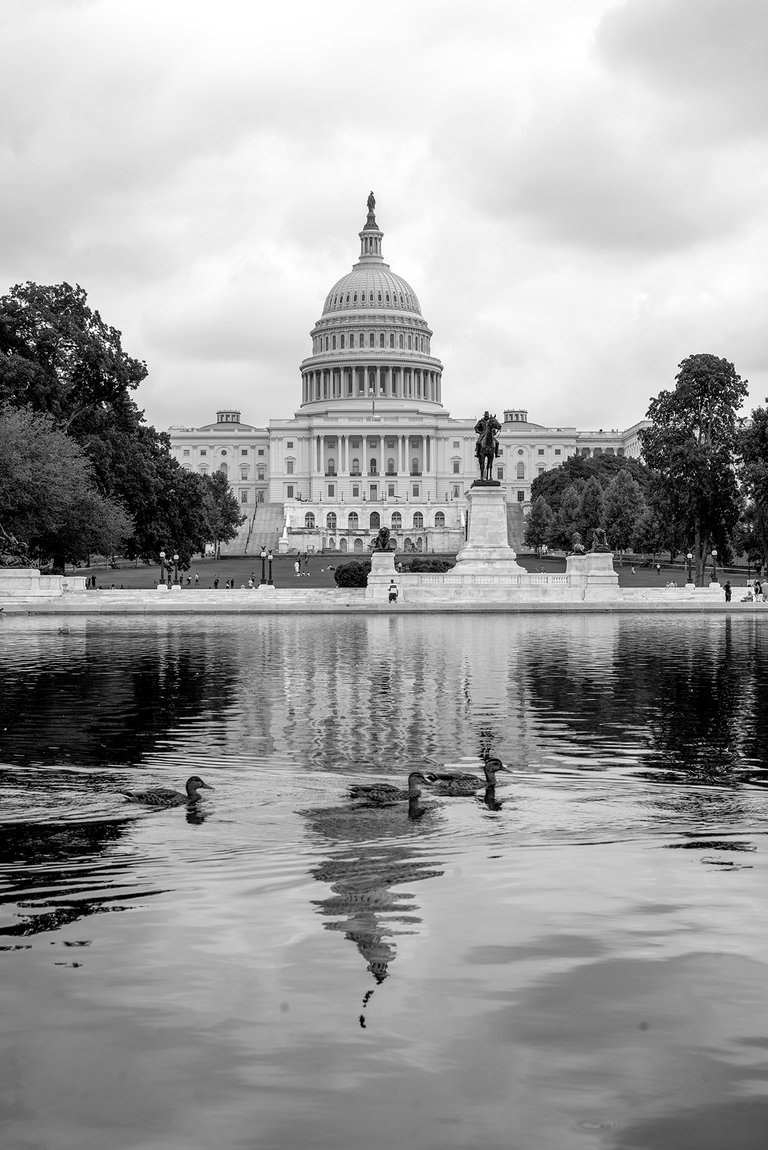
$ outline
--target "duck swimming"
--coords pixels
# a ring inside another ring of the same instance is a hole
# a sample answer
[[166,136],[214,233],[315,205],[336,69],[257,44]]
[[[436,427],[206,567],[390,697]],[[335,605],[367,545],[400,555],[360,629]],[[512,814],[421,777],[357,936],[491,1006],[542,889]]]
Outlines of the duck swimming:
[[391,803],[409,800],[417,800],[421,793],[421,784],[431,786],[436,776],[419,771],[412,771],[408,776],[407,789],[400,788],[392,784],[379,782],[367,784],[355,784],[350,787],[349,796],[354,800],[361,800],[369,805],[387,805]]
[[497,772],[502,771],[511,773],[498,758],[487,758],[484,763],[485,778],[472,774],[453,774],[449,772],[435,774],[435,793],[450,796],[463,796],[472,795],[481,788],[489,787],[495,787],[496,777]]
[[157,807],[171,807],[180,805],[197,803],[201,797],[198,793],[200,789],[216,789],[205,782],[199,776],[195,775],[189,778],[186,783],[186,794],[170,788],[154,788],[138,791],[122,791],[118,792],[130,801]]

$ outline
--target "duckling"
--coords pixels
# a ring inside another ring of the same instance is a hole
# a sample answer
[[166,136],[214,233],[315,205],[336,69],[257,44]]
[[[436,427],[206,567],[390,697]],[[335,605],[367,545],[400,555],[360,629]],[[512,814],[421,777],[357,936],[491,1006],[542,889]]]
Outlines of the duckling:
[[198,793],[200,789],[206,789],[215,790],[213,786],[206,784],[199,776],[195,775],[189,778],[186,783],[186,794],[170,788],[155,788],[139,791],[123,791],[117,792],[130,801],[141,803],[155,807],[171,807],[180,805],[197,803],[201,797]]
[[361,800],[369,805],[386,805],[396,802],[417,799],[421,793],[421,784],[432,786],[435,776],[419,771],[412,771],[408,776],[408,789],[399,788],[393,784],[378,782],[367,784],[355,784],[350,787],[349,796],[354,800]]
[[481,788],[495,786],[497,772],[502,771],[511,773],[498,758],[489,758],[484,761],[484,768],[485,778],[472,774],[452,774],[448,772],[435,774],[435,793],[450,796],[465,796],[472,795]]

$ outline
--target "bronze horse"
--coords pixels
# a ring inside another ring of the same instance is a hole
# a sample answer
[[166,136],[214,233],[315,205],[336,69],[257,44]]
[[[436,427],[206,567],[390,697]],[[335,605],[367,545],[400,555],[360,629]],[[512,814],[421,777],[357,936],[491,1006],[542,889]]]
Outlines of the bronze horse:
[[494,461],[496,457],[496,445],[493,421],[489,419],[483,431],[479,436],[476,448],[476,454],[480,470],[480,481],[492,481],[492,470]]

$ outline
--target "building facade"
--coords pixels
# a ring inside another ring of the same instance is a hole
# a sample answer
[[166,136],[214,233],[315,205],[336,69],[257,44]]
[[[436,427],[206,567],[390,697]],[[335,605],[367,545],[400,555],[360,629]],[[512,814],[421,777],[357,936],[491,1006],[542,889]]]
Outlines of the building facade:
[[[371,193],[357,263],[331,288],[311,335],[311,353],[301,364],[301,405],[291,418],[271,420],[266,429],[242,423],[239,411],[219,410],[216,422],[200,428],[171,427],[172,450],[182,465],[201,472],[217,469],[226,473],[245,516],[238,539],[228,551],[253,554],[264,542],[286,551],[326,550],[344,552],[367,552],[380,526],[388,526],[403,551],[455,551],[465,539],[466,491],[477,476],[474,426],[481,412],[466,418],[452,418],[442,405],[442,363],[432,354],[432,335],[413,288],[383,261],[382,240]],[[639,455],[638,432],[645,420],[625,430],[585,432],[572,427],[547,427],[530,421],[524,408],[505,409],[499,439],[501,452],[493,472],[505,490],[511,541],[519,546],[533,478],[573,455]]]

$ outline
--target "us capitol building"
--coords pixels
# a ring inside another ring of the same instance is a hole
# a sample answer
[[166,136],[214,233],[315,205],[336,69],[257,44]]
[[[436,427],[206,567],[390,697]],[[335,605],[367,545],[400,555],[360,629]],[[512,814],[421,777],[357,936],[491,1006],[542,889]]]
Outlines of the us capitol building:
[[[226,474],[245,517],[237,539],[225,547],[229,554],[254,554],[264,545],[288,552],[322,549],[343,552],[367,552],[380,526],[389,527],[401,551],[455,552],[465,539],[466,491],[479,474],[474,453],[479,409],[467,418],[452,418],[442,405],[442,362],[432,354],[432,334],[413,288],[385,262],[372,192],[361,233],[359,262],[331,288],[311,335],[311,353],[301,364],[301,404],[293,417],[272,419],[265,429],[242,422],[240,411],[221,409],[215,422],[198,428],[170,427],[172,452],[182,465],[202,473],[219,470]],[[503,411],[494,475],[505,491],[510,542],[520,548],[532,478],[574,454],[638,456],[641,421],[626,430],[583,432],[571,427],[546,427],[529,421],[527,410],[513,407]]]

